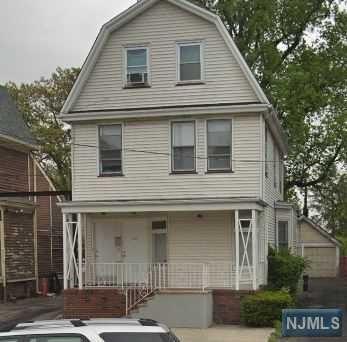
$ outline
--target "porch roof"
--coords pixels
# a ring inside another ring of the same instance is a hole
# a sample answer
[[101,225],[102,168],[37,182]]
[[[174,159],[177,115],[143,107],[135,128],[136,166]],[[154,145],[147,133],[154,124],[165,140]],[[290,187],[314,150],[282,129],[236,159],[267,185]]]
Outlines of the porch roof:
[[211,198],[189,199],[183,199],[131,200],[105,201],[73,201],[60,203],[58,204],[62,209],[63,213],[92,213],[113,212],[117,213],[138,212],[157,212],[180,211],[191,211],[234,210],[253,209],[261,211],[267,204],[259,198],[243,197],[232,197],[228,198]]

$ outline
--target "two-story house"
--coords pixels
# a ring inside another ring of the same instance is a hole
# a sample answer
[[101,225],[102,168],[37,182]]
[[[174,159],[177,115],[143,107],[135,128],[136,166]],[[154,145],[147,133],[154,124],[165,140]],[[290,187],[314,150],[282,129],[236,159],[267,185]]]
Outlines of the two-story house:
[[[160,319],[172,326],[208,326],[212,321],[228,323],[238,321],[240,295],[257,289],[267,281],[267,244],[295,246],[295,216],[291,206],[283,201],[283,158],[286,153],[286,144],[280,124],[272,107],[224,26],[219,17],[185,0],[142,0],[103,26],[84,64],[81,72],[63,108],[61,118],[72,126],[72,183],[73,201],[61,204],[64,216],[65,298],[65,317],[95,317],[137,315]],[[151,300],[144,306],[144,299],[149,296]]]
[[5,87],[0,86],[0,298],[4,299],[34,295],[39,291],[42,278],[47,278],[54,273],[62,277],[63,269],[62,236],[63,234],[61,209],[56,205],[61,199],[54,195],[34,196],[38,192],[50,192],[55,191],[54,186],[44,171],[33,157],[32,154],[38,147],[34,138],[31,134],[15,104]]

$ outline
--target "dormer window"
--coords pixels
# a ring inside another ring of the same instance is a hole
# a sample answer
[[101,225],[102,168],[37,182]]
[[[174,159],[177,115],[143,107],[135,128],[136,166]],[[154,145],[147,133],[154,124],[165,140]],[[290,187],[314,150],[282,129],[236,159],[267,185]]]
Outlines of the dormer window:
[[130,48],[126,48],[126,86],[131,87],[136,87],[147,86],[149,83],[148,48],[146,47],[132,47]]
[[177,52],[178,58],[178,83],[188,83],[201,82],[203,78],[202,61],[202,42],[196,42],[194,43],[179,43]]

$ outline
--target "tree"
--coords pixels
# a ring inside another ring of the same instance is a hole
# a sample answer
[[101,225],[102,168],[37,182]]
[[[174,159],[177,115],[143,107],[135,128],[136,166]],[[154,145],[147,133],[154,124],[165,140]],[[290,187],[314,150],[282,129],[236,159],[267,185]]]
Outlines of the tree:
[[71,173],[70,150],[70,130],[58,117],[64,103],[81,69],[77,68],[63,69],[58,67],[49,79],[42,78],[38,81],[32,83],[17,85],[11,82],[6,85],[10,93],[16,102],[19,109],[22,113],[26,123],[37,141],[40,148],[35,155],[40,164],[51,178],[58,189],[63,190],[67,190],[71,189]]
[[293,0],[289,1],[277,0],[256,0],[252,1],[238,0],[195,0],[197,4],[206,7],[219,15],[267,95],[278,111],[279,117],[288,136],[289,148],[288,158],[286,162],[287,174],[286,188],[288,193],[293,193],[293,188],[305,189],[320,185],[327,181],[330,170],[339,163],[345,163],[347,151],[347,113],[346,109],[347,87],[347,47],[346,40],[347,24],[346,1],[332,0]]
[[323,185],[315,187],[312,192],[313,194],[313,202],[312,206],[320,214],[313,218],[319,223],[325,226],[335,235],[337,234],[347,236],[347,174],[338,175],[334,168],[329,175],[330,180]]

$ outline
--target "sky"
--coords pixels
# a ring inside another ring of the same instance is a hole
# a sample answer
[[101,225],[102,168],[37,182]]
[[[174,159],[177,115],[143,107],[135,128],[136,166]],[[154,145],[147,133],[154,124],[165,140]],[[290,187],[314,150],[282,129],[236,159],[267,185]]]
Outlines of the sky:
[[12,80],[17,83],[34,81],[42,77],[47,77],[58,67],[80,67],[84,61],[100,29],[103,24],[136,2],[136,0],[0,0],[0,85]]

